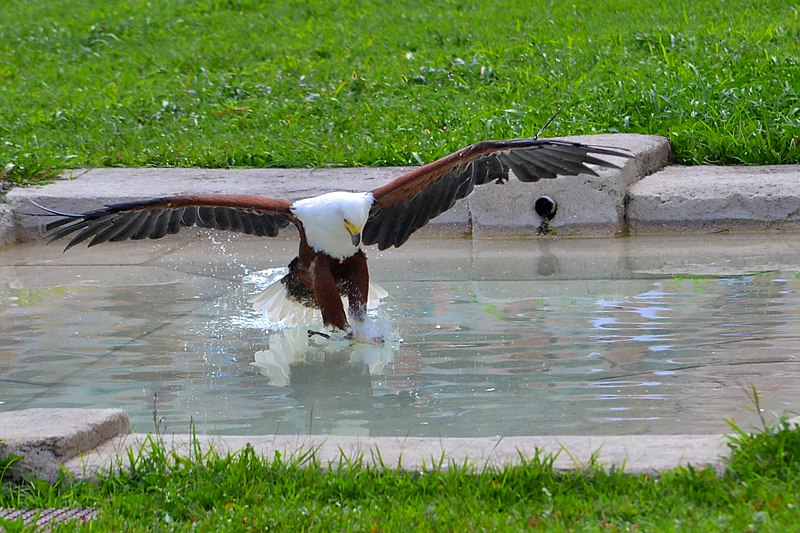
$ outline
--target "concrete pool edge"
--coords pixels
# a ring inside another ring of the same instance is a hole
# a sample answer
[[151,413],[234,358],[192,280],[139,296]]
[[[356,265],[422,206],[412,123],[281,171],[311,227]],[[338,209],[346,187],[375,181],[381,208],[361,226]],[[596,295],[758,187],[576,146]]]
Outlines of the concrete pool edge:
[[[800,165],[744,166],[670,166],[670,145],[664,137],[629,134],[614,134],[568,138],[593,144],[605,144],[630,150],[636,156],[619,171],[602,171],[599,177],[580,175],[526,184],[513,180],[501,187],[482,187],[434,220],[419,233],[442,235],[462,234],[467,230],[476,238],[511,232],[535,235],[541,220],[533,211],[533,200],[544,194],[554,198],[560,207],[549,225],[558,236],[611,236],[622,234],[800,231]],[[410,167],[374,168],[266,169],[133,168],[76,169],[62,174],[62,179],[41,187],[11,189],[0,207],[0,245],[39,239],[49,218],[34,215],[33,201],[64,212],[94,209],[99,205],[174,194],[224,192],[298,198],[335,190],[369,190],[386,183]]]
[[110,468],[127,465],[130,452],[135,458],[140,451],[146,452],[156,438],[167,449],[187,458],[193,454],[193,437],[204,451],[212,448],[222,455],[243,449],[248,445],[267,458],[275,457],[277,451],[283,459],[307,457],[310,453],[323,465],[353,462],[419,471],[454,464],[469,464],[478,469],[513,464],[537,456],[554,456],[554,467],[559,470],[583,468],[593,464],[607,468],[616,467],[632,473],[647,472],[654,473],[687,465],[699,468],[710,466],[719,471],[723,469],[728,456],[730,435],[720,434],[698,435],[568,436],[466,438],[431,438],[310,435],[232,436],[165,434],[159,437],[140,433],[130,433],[127,413],[120,409],[29,409],[0,413],[0,456],[16,454],[25,458],[14,466],[13,475],[29,474],[53,483],[65,469],[76,479],[87,479]]

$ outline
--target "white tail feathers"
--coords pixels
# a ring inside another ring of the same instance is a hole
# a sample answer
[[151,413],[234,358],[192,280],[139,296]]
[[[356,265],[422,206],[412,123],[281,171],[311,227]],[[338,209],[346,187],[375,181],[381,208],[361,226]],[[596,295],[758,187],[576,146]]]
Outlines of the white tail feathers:
[[[249,299],[254,309],[263,312],[270,321],[287,325],[311,324],[318,310],[306,306],[289,297],[285,284],[279,279],[257,295]],[[387,296],[388,292],[378,284],[370,282],[369,287],[367,309],[376,309],[380,304],[380,300]]]
[[387,296],[388,296],[388,292],[381,286],[376,283],[371,282],[369,283],[368,298],[367,306],[368,310],[375,309],[380,305],[380,301]]
[[288,296],[285,286],[280,279],[270,285],[263,291],[249,300],[254,309],[264,312],[267,317],[271,322],[289,324],[305,324],[310,323],[314,316],[315,310],[299,303]]

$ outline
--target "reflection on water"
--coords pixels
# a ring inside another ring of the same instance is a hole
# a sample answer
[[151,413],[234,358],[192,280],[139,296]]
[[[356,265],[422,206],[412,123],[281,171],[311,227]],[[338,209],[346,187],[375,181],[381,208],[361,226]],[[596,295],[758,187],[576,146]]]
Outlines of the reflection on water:
[[387,342],[373,343],[353,342],[343,338],[321,338],[319,333],[313,332],[306,327],[302,326],[274,331],[270,337],[266,349],[255,352],[255,360],[252,364],[266,377],[272,386],[288,386],[292,381],[292,369],[302,363],[323,363],[338,360],[347,361],[350,365],[365,366],[370,375],[382,374],[386,364],[392,361],[399,344],[391,339]]
[[[377,346],[309,338],[304,328],[274,332],[247,306],[246,299],[272,280],[273,270],[247,275],[244,285],[224,277],[176,275],[129,286],[124,279],[103,280],[84,269],[81,280],[53,285],[0,281],[0,410],[41,406],[127,408],[137,431],[151,431],[153,394],[169,431],[185,433],[193,420],[199,432],[230,434],[330,434],[420,436],[685,433],[726,432],[725,419],[756,420],[747,392],[753,383],[769,409],[796,409],[800,390],[800,281],[792,270],[717,277],[645,274],[614,279],[548,279],[560,270],[557,259],[548,256],[544,274],[540,263],[519,279],[378,279],[391,294],[382,310],[403,339]],[[476,258],[472,271],[482,269]]]

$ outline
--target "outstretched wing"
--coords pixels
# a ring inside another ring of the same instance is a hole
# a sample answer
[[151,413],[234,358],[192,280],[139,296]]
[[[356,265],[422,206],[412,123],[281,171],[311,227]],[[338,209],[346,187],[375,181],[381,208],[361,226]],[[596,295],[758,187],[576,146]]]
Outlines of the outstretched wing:
[[436,161],[406,173],[388,184],[372,191],[375,200],[362,236],[364,244],[378,244],[379,250],[402,245],[412,233],[443,212],[451,208],[456,201],[469,195],[475,186],[490,182],[501,183],[507,181],[509,168],[522,182],[533,182],[543,179],[552,179],[560,175],[597,174],[589,165],[614,168],[620,167],[595,155],[605,155],[626,158],[633,157],[628,152],[608,147],[594,146],[557,139],[516,139],[503,141],[487,141],[476,143]]
[[51,232],[50,242],[68,236],[72,236],[64,251],[91,238],[88,247],[105,242],[147,238],[156,239],[179,232],[181,228],[192,226],[232,231],[261,236],[276,236],[280,228],[288,226],[290,222],[296,222],[290,210],[291,203],[287,200],[245,195],[189,195],[160,198],[109,205],[93,211],[82,213],[63,213],[35,204],[51,214],[65,217],[47,224],[46,229]]

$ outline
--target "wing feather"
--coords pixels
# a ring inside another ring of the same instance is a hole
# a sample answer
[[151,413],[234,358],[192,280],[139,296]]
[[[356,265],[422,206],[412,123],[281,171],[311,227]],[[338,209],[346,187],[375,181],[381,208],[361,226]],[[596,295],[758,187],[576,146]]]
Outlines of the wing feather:
[[[154,211],[145,219],[140,227],[131,237],[132,240],[141,240],[150,236],[154,231],[156,227],[156,224],[161,214],[161,211]],[[91,229],[93,225],[91,223],[86,229]]]
[[215,223],[213,208],[209,206],[199,206],[198,209],[198,213],[197,220],[196,224],[201,227],[208,228],[213,228]]
[[90,244],[91,245],[111,240],[114,235],[119,231],[119,227],[112,223],[108,223],[105,229],[96,231],[94,236]]
[[487,141],[476,143],[436,161],[408,172],[389,183],[372,191],[375,200],[362,235],[364,244],[377,244],[380,250],[403,244],[412,233],[471,193],[476,185],[482,185],[490,182],[505,183],[510,169],[520,181],[529,182],[555,178],[560,175],[598,174],[590,165],[608,168],[620,168],[619,165],[596,156],[610,156],[629,159],[633,155],[624,150],[557,139],[514,139],[505,141]]
[[198,210],[195,206],[183,208],[185,209],[180,219],[179,225],[188,227],[196,225],[198,217]]
[[169,228],[169,221],[170,223],[172,212],[175,211],[171,209],[169,210],[165,210],[160,213],[158,217],[153,230],[148,237],[152,239],[157,239],[162,238],[167,235]]
[[228,210],[224,208],[213,207],[215,222],[214,228],[224,230],[232,230],[232,222],[228,214]]
[[[115,227],[118,227],[117,231],[107,239],[111,242],[116,242],[130,239],[134,234],[138,232],[147,219],[150,214],[145,211],[137,211],[139,212],[122,213]],[[62,237],[53,235],[53,236],[51,240]]]
[[73,238],[73,243],[78,244],[86,240],[94,235],[94,230],[102,231],[106,228],[111,225],[111,221],[103,221],[99,223],[94,228],[88,225],[83,227],[81,232]]
[[262,236],[276,236],[280,229],[297,222],[290,210],[291,203],[287,200],[245,195],[186,195],[115,204],[84,213],[63,213],[39,206],[42,210],[63,217],[46,225],[51,241],[71,236],[65,250],[89,239],[89,247],[105,242],[132,239],[158,239],[170,234],[178,233],[181,228],[193,226],[231,231]]
[[235,210],[229,210],[228,215],[230,222],[230,226],[229,230],[234,232],[243,233],[244,225],[243,227],[242,218],[240,212]]
[[185,208],[180,208],[171,211],[169,220],[168,225],[167,234],[175,234],[179,232],[181,227],[181,222],[187,209]]

